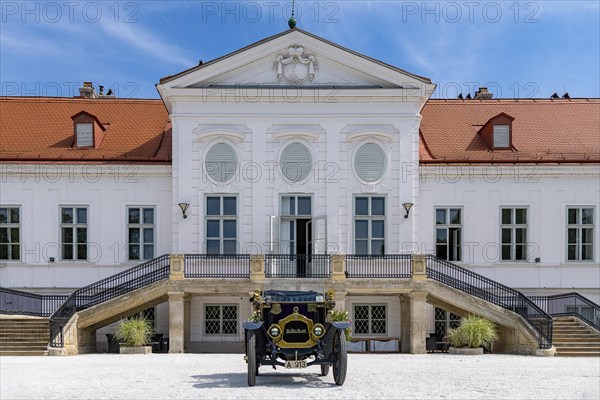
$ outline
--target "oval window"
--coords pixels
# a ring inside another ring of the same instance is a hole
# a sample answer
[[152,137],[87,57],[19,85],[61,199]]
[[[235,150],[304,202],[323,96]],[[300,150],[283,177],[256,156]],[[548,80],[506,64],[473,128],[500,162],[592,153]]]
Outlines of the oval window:
[[384,175],[386,167],[386,156],[381,147],[373,143],[367,143],[360,147],[355,154],[354,165],[356,173],[360,179],[366,182],[374,182],[380,180]]
[[218,182],[227,182],[234,176],[237,168],[237,157],[233,148],[229,145],[225,143],[218,143],[210,148],[206,156],[205,163],[205,171],[212,179]]
[[292,143],[285,148],[281,156],[280,165],[282,173],[287,179],[293,182],[298,182],[304,180],[310,172],[312,167],[312,158],[310,152],[306,146],[300,143]]

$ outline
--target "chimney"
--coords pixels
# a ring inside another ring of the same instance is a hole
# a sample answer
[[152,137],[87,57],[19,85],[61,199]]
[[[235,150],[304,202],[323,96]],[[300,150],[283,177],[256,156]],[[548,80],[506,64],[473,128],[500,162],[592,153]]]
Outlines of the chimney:
[[478,91],[475,94],[475,99],[484,99],[482,100],[488,99],[492,99],[493,97],[493,93],[489,92],[487,88],[488,87],[480,87]]
[[96,98],[98,97],[93,86],[92,82],[84,82],[82,88],[79,88],[80,96],[84,98]]

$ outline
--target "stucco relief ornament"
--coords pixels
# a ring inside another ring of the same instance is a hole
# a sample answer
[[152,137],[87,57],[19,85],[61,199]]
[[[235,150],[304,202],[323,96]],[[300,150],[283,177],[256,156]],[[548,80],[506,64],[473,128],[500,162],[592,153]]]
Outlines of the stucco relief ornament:
[[273,67],[276,69],[277,77],[280,82],[284,81],[290,83],[303,83],[307,81],[313,81],[315,75],[315,71],[318,70],[318,64],[314,55],[304,55],[304,48],[300,46],[292,46],[287,49],[288,53],[287,55],[278,55]]

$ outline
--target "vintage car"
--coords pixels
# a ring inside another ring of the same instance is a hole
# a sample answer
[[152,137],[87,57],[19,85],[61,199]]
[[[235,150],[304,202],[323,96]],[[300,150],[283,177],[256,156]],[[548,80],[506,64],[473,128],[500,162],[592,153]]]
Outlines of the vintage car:
[[253,313],[251,319],[243,324],[245,332],[246,346],[246,360],[248,368],[248,385],[254,387],[260,366],[281,366],[287,369],[303,369],[313,365],[318,365],[322,376],[327,376],[332,366],[334,380],[337,385],[342,385],[345,380],[347,364],[347,353],[344,329],[349,328],[351,324],[347,321],[331,322],[328,316],[335,306],[334,291],[331,290],[324,294],[311,291],[281,291],[269,290],[264,292],[256,291],[251,294]]

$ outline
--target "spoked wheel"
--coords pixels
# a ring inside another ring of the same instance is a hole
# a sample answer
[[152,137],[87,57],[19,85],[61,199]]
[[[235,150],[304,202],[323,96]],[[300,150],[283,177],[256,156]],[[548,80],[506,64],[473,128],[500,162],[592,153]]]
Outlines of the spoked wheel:
[[347,367],[347,352],[345,336],[343,330],[337,330],[334,335],[333,351],[334,351],[333,371],[333,375],[335,383],[340,386],[344,383],[346,375]]
[[321,365],[321,376],[327,376],[329,372],[330,368],[330,365]]
[[247,333],[247,341],[246,346],[247,350],[248,378],[248,386],[254,386],[256,381],[256,377],[258,374],[258,368],[256,352],[256,338],[255,331],[249,330]]

